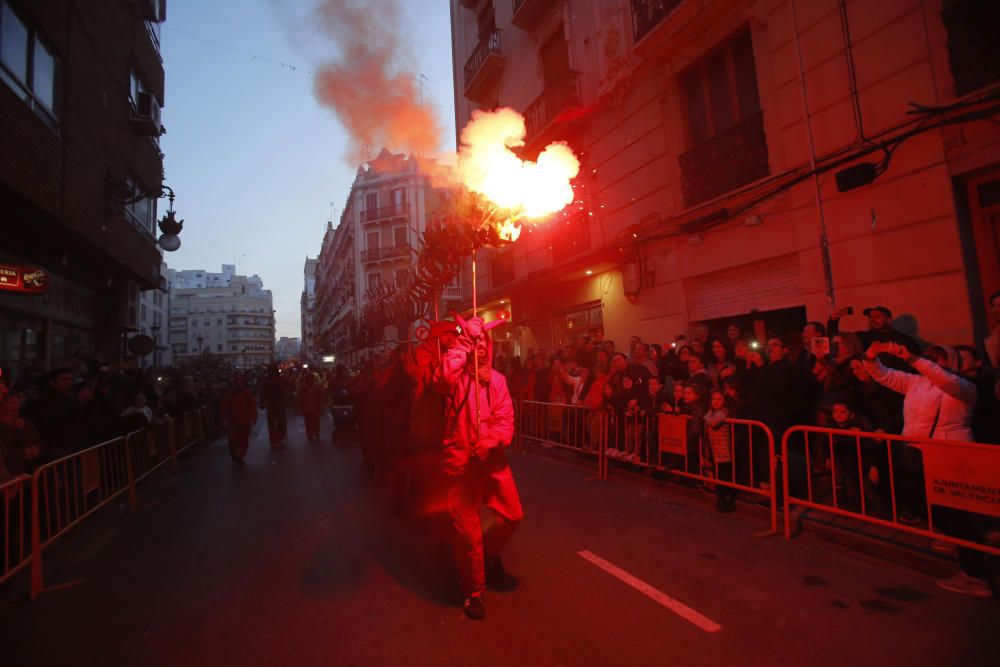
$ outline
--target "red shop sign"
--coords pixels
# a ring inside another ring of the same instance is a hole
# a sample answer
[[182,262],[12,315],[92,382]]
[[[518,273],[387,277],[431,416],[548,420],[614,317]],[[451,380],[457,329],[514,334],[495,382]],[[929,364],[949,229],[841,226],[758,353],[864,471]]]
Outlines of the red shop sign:
[[31,266],[0,264],[0,290],[4,290],[28,293],[43,293],[47,291],[50,283],[48,274],[40,268]]

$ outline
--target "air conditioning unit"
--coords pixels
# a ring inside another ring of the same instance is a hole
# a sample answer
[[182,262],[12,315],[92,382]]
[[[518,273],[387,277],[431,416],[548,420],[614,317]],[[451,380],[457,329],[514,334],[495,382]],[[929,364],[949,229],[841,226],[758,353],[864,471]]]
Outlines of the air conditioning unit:
[[162,132],[162,126],[160,120],[160,108],[158,102],[153,94],[146,92],[139,92],[135,109],[131,117],[131,121],[136,131],[145,136],[159,136]]

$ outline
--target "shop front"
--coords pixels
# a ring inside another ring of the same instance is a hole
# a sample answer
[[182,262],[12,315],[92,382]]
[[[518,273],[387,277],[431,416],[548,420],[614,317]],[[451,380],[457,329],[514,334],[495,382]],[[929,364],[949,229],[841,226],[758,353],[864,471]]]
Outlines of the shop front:
[[[98,306],[95,292],[41,266],[31,266],[36,278],[45,282],[45,290],[0,289],[0,367],[3,377],[15,383],[37,371],[63,365],[68,365],[95,353]],[[0,269],[16,269],[26,264],[8,256],[0,259]]]

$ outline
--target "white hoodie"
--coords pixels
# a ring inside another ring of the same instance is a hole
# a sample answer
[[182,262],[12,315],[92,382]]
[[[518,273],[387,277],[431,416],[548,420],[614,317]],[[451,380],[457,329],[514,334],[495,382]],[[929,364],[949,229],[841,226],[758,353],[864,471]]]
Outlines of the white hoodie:
[[971,428],[971,415],[977,400],[977,389],[973,383],[942,368],[930,360],[920,358],[912,364],[920,375],[888,369],[877,359],[873,361],[866,359],[864,363],[873,379],[888,388],[904,395],[903,414],[904,418],[903,435],[909,436],[972,442],[974,438]]

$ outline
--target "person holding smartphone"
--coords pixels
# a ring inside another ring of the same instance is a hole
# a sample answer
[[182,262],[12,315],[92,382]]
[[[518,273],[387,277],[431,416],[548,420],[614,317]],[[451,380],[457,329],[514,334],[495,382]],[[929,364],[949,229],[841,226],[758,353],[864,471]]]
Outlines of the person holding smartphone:
[[[904,345],[892,342],[871,344],[865,354],[864,364],[875,381],[904,396],[903,410],[904,422],[902,435],[958,441],[973,442],[971,425],[973,409],[978,397],[976,386],[958,374],[958,355],[952,348],[945,346],[931,346],[922,357],[914,354]],[[915,447],[905,446],[893,450],[897,497],[901,506],[900,522],[915,523],[927,517],[920,516],[926,504],[921,452]],[[955,577],[937,582],[945,590],[981,597],[993,596],[985,578],[985,563],[982,552],[959,548],[959,558],[962,571]],[[967,539],[976,539],[975,515],[946,508],[937,508],[944,517],[949,533]],[[892,355],[915,370],[917,374],[905,373],[887,368],[879,361],[882,354]]]

